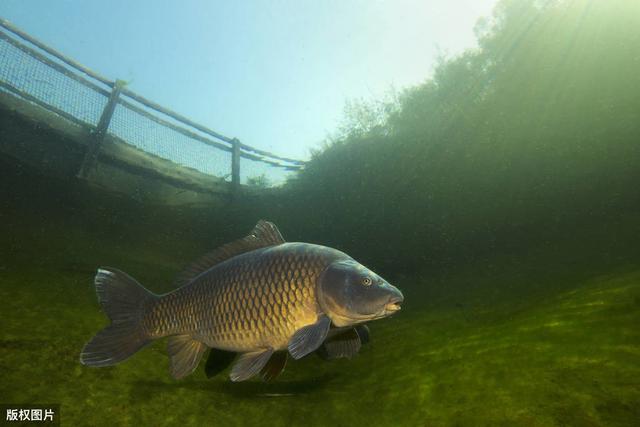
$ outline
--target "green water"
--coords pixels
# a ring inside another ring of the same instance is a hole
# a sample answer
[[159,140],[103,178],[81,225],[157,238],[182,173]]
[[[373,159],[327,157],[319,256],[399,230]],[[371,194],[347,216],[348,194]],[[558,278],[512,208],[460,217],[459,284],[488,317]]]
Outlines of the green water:
[[[348,112],[345,128],[284,188],[201,208],[148,205],[93,188],[72,177],[51,177],[0,154],[0,403],[61,403],[62,425],[490,426],[636,426],[640,417],[640,230],[640,3],[631,1],[554,1],[500,0],[494,20],[478,28],[479,48],[441,62],[430,79],[386,104],[357,106]],[[160,340],[118,366],[92,369],[79,364],[80,348],[107,322],[98,305],[92,282],[97,266],[113,266],[129,273],[154,292],[167,292],[180,268],[203,253],[246,234],[261,217],[276,223],[287,240],[324,244],[345,251],[401,289],[406,297],[401,312],[370,324],[372,340],[353,360],[324,361],[313,355],[289,364],[277,381],[232,383],[223,375],[207,380],[201,366],[183,381],[171,380],[164,340]],[[54,143],[57,136],[25,125],[24,132]]]
[[[98,306],[92,284],[93,269],[99,265],[118,265],[154,291],[167,290],[173,274],[192,256],[177,232],[150,232],[159,222],[177,227],[205,227],[206,219],[177,210],[158,219],[155,212],[121,198],[105,197],[72,182],[50,180],[5,163],[3,183],[24,191],[10,193],[10,210],[3,210],[2,282],[0,297],[4,304],[0,334],[1,397],[8,402],[61,402],[63,425],[264,425],[266,418],[269,425],[515,425],[538,426],[563,425],[632,425],[640,416],[637,403],[640,399],[640,267],[626,258],[603,269],[595,266],[583,241],[558,243],[554,249],[532,246],[526,256],[489,254],[473,263],[432,275],[395,275],[390,280],[405,292],[406,304],[397,316],[371,323],[372,341],[352,360],[324,361],[314,356],[290,364],[277,382],[230,383],[225,375],[207,380],[201,367],[182,382],[170,379],[164,339],[117,366],[93,369],[80,365],[78,358],[82,346],[106,321]],[[607,248],[612,237],[638,226],[634,217],[605,232],[594,232],[592,244]]]

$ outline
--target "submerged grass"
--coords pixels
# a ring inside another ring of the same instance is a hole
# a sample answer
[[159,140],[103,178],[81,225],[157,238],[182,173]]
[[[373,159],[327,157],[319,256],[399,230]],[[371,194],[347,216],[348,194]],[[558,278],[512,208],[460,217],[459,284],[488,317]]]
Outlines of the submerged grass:
[[[223,376],[208,381],[201,368],[182,382],[170,379],[163,339],[119,366],[98,369],[81,366],[78,359],[81,346],[107,322],[97,305],[89,272],[36,268],[29,271],[4,269],[0,298],[5,305],[0,336],[0,394],[6,402],[60,402],[63,425],[263,425],[268,418],[268,425],[417,425],[440,426],[516,425],[535,426],[574,425],[632,425],[640,416],[640,364],[640,270],[628,270],[584,280],[538,298],[535,304],[522,305],[460,298],[454,306],[437,300],[425,305],[409,303],[396,317],[371,324],[372,341],[355,359],[326,362],[314,356],[289,364],[281,379],[269,385],[258,381],[235,384]],[[410,289],[430,285],[428,278],[405,278],[397,285]],[[494,289],[510,285],[506,283],[491,284]],[[499,280],[509,282],[508,274]]]

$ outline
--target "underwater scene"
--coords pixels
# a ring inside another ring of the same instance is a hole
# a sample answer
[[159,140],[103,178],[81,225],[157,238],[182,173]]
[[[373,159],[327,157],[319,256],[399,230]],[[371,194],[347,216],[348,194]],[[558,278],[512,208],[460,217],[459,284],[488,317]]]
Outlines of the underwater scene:
[[[0,421],[4,426],[46,423],[14,411],[34,405],[56,408],[51,424],[68,426],[640,426],[640,2],[633,0],[498,0],[474,26],[475,46],[437,58],[432,73],[379,99],[348,101],[339,125],[304,159],[294,150],[224,136],[137,95],[131,82],[103,78],[2,19],[0,55]],[[0,16],[18,23],[17,2]]]

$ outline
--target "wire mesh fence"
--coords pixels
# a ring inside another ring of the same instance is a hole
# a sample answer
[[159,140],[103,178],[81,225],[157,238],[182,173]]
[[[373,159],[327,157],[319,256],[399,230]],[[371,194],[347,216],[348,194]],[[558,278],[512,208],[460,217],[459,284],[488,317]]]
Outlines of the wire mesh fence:
[[[112,115],[108,117],[105,132],[149,154],[171,161],[178,167],[185,167],[229,181],[233,179],[233,148],[236,143],[238,147],[235,155],[242,160],[239,172],[240,183],[261,186],[270,186],[282,184],[292,172],[302,166],[303,162],[274,155],[243,144],[236,140],[221,135],[151,102],[127,90],[123,90],[115,100],[116,104]],[[107,106],[110,95],[118,83],[107,80],[29,36],[0,18],[0,91],[7,92],[27,100],[92,130],[96,129]]]
[[159,123],[123,104],[119,103],[116,107],[109,126],[109,133],[146,152],[172,161],[183,166],[191,168],[207,174],[218,176],[230,180],[231,168],[231,153],[211,146],[180,133],[169,127]]
[[8,38],[2,37],[0,41],[0,80],[20,91],[28,94],[41,101],[74,117],[80,121],[92,126],[96,125],[105,106],[107,99],[105,90],[101,93],[95,88],[89,87],[60,72],[33,56],[26,50],[21,49]]

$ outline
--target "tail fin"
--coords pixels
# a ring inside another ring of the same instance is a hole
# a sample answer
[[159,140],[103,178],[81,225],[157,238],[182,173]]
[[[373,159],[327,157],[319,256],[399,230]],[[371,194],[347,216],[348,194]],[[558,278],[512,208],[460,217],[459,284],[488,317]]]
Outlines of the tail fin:
[[151,339],[143,329],[142,323],[145,313],[145,309],[150,301],[157,297],[148,291],[134,279],[125,273],[109,267],[98,269],[95,279],[95,285],[99,302],[111,321],[111,325],[98,332],[84,347],[80,356],[81,363],[90,366],[110,366],[125,360],[151,341]]

